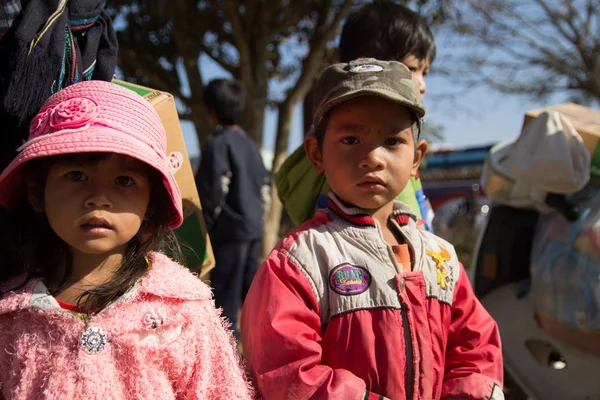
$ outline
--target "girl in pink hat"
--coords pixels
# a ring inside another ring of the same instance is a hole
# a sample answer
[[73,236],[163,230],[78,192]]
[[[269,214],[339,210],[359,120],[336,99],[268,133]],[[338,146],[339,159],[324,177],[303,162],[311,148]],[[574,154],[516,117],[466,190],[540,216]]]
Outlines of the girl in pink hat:
[[51,97],[31,123],[29,139],[19,150],[19,154],[0,176],[0,204],[10,210],[11,220],[9,241],[0,246],[0,399],[248,399],[252,393],[240,367],[231,334],[227,331],[211,298],[210,289],[186,269],[160,252],[176,227],[182,223],[181,196],[166,156],[166,137],[162,123],[150,104],[134,92],[107,82],[89,81],[70,86]]

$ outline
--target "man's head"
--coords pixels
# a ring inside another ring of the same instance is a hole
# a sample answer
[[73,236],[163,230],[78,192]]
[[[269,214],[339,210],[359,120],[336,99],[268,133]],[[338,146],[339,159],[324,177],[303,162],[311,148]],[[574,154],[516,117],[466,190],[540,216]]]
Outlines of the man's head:
[[435,40],[424,18],[415,12],[403,6],[388,0],[377,0],[372,3],[367,4],[350,14],[343,27],[339,44],[340,62],[348,62],[355,59],[365,57],[371,57],[383,60],[393,60],[402,62],[410,69],[419,81],[421,93],[426,92],[425,77],[429,71],[430,65],[434,61],[436,54]]
[[316,86],[313,115],[314,136],[307,138],[307,153],[316,171],[324,172],[333,191],[344,201],[367,210],[377,210],[389,205],[405,186],[411,175],[415,175],[427,147],[426,142],[417,142],[422,118],[425,113],[418,83],[406,66],[396,61],[389,62],[372,59],[360,59],[347,63],[334,64],[323,72]]
[[236,125],[241,125],[243,120],[245,104],[245,89],[242,83],[236,80],[220,79],[214,79],[204,88],[203,99],[211,122],[217,125],[229,126]]

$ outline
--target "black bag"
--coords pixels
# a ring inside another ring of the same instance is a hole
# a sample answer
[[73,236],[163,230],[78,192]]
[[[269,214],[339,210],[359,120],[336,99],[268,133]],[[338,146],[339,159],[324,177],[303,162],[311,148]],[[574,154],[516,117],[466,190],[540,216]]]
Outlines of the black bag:
[[537,211],[521,209],[498,205],[491,208],[487,225],[482,234],[482,239],[476,255],[474,289],[477,297],[481,298],[497,287],[511,283],[529,279],[530,275],[530,261],[532,244],[539,215]]

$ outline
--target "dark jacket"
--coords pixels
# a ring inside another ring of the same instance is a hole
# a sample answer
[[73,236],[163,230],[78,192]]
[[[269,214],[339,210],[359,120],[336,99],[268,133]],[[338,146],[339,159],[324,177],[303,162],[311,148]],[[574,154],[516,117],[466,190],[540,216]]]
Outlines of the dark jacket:
[[271,178],[263,163],[258,146],[242,129],[218,128],[202,152],[200,168],[196,177],[196,181],[207,227],[211,240],[215,242],[237,240],[253,240],[261,238],[263,233],[263,219],[265,212],[265,208],[270,202],[270,190]]

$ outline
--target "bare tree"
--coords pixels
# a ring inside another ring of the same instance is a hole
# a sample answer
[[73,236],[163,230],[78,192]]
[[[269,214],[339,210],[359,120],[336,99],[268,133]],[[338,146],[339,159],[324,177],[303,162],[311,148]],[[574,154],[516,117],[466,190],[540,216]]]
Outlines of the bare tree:
[[184,0],[174,0],[168,5],[164,0],[146,1],[109,0],[108,9],[119,28],[117,34],[119,43],[118,66],[125,76],[126,80],[172,93],[180,102],[184,109],[180,111],[180,118],[193,121],[201,145],[205,141],[210,131],[202,102],[203,78],[199,63],[199,54],[198,43],[202,43],[210,25],[201,23],[205,16],[194,3]]
[[[272,169],[273,173],[277,172],[287,157],[287,151],[292,118],[295,106],[304,98],[309,91],[315,78],[323,66],[323,60],[326,59],[327,45],[334,37],[341,22],[348,14],[352,5],[352,0],[345,0],[336,6],[331,1],[322,1],[321,8],[317,13],[318,17],[314,22],[314,32],[308,40],[308,52],[302,62],[302,69],[299,77],[293,86],[288,90],[286,98],[278,106],[278,118],[276,142]],[[267,218],[263,240],[263,255],[267,254],[274,246],[278,239],[279,229],[283,207],[278,198],[275,185],[272,186],[273,193],[270,211]]]
[[[454,10],[455,16],[453,28],[467,41],[461,43],[463,50],[454,64],[452,77],[462,83],[474,84],[483,82],[505,93],[526,95],[537,98],[543,98],[551,94],[564,93],[574,101],[586,104],[600,101],[600,0],[462,0]],[[465,47],[470,53],[463,57]]]
[[[244,126],[248,134],[261,146],[265,111],[269,103],[269,81],[273,79],[286,80],[299,72],[298,64],[286,62],[285,43],[293,39],[299,46],[312,47],[313,35],[320,36],[325,28],[336,32],[337,26],[330,26],[332,13],[339,12],[343,0],[321,1],[316,0],[297,2],[282,0],[267,2],[263,0],[210,0],[200,1],[176,0],[171,1],[159,0],[113,0],[109,2],[114,17],[126,23],[118,33],[120,47],[118,64],[128,80],[144,84],[173,93],[183,106],[182,119],[189,119],[194,123],[201,145],[210,133],[206,124],[206,113],[202,104],[203,76],[199,60],[201,54],[207,55],[232,76],[245,84],[247,93],[247,104]],[[321,18],[324,12],[328,18]]]
[[[285,158],[294,107],[304,96],[321,68],[329,44],[334,39],[340,24],[354,4],[360,4],[361,0],[308,0],[299,2],[284,0],[273,1],[255,0],[213,0],[194,2],[183,0],[163,1],[137,0],[133,2],[115,0],[111,3],[113,15],[125,21],[125,28],[118,32],[120,44],[119,65],[127,79],[168,91],[176,95],[185,109],[181,117],[193,120],[201,145],[209,134],[206,123],[206,112],[202,104],[203,81],[199,58],[203,52],[234,77],[241,80],[247,88],[247,103],[244,127],[250,136],[261,146],[265,108],[270,105],[279,110],[273,171],[277,170]],[[265,249],[270,249],[276,241],[282,207],[274,194],[273,209],[277,215],[269,217],[266,229]],[[292,83],[280,101],[269,100],[268,85],[272,79]],[[286,54],[290,40],[302,51],[297,57]],[[189,93],[184,90],[184,81],[188,81]]]

